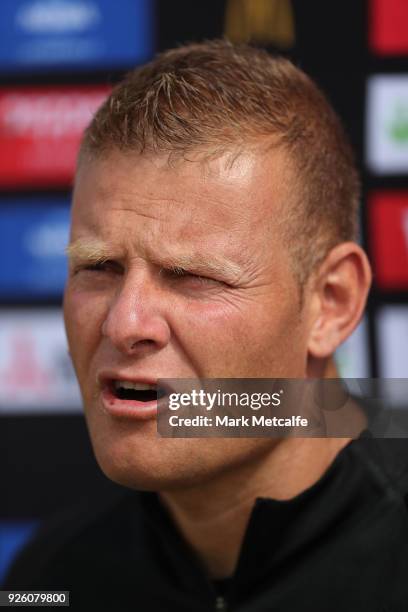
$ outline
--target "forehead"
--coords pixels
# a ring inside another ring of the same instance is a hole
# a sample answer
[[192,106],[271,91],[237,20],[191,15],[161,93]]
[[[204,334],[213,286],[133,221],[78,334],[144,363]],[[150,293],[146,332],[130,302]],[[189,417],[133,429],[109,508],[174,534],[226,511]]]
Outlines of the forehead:
[[90,159],[82,162],[77,175],[74,192],[72,220],[74,239],[85,232],[108,241],[138,240],[143,243],[156,241],[158,246],[174,241],[183,242],[191,248],[203,247],[217,248],[221,243],[224,249],[240,246],[250,250],[260,246],[278,230],[282,206],[288,201],[286,160],[278,153],[268,159],[256,153],[225,154],[211,160],[196,158],[169,163],[168,157],[127,154],[115,151],[99,159]]

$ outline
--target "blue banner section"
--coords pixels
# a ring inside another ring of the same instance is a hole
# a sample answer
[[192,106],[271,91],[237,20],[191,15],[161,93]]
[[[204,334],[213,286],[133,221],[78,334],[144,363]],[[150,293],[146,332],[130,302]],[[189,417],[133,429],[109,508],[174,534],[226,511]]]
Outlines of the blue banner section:
[[7,571],[14,558],[20,550],[33,534],[38,525],[38,521],[0,521],[0,585],[2,584],[6,576]]
[[0,267],[0,297],[4,299],[17,299],[27,300],[38,298],[60,298],[66,278],[67,262],[64,250],[68,242],[69,232],[69,213],[70,207],[69,198],[39,199],[18,199],[8,202],[0,202],[0,259],[3,263]]
[[63,69],[128,68],[149,59],[153,52],[153,22],[154,0],[121,0],[117,2],[113,0],[1,0],[0,38],[0,72],[16,72],[49,70],[55,68],[59,71]]

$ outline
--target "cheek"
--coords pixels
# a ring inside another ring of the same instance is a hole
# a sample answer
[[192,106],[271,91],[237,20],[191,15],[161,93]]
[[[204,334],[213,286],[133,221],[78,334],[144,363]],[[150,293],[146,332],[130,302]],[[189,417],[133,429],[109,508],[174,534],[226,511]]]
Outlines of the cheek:
[[103,321],[106,315],[107,304],[105,299],[99,295],[84,292],[80,292],[68,286],[64,296],[64,317],[69,347],[74,364],[77,370],[81,368],[82,365],[87,363],[99,341]]
[[258,296],[256,300],[245,299],[235,303],[215,303],[194,302],[181,312],[174,312],[172,327],[184,351],[195,366],[201,377],[219,377],[272,376],[271,372],[287,371],[288,365],[293,360],[294,338],[299,339],[299,314],[296,307],[280,303],[279,308],[270,299],[261,301]]

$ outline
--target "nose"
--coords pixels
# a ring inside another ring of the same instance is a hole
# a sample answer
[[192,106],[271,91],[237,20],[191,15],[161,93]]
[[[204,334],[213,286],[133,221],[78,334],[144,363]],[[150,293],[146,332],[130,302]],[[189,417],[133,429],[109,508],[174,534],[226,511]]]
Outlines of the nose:
[[138,276],[138,278],[133,277],[129,274],[124,280],[110,303],[107,314],[102,326],[102,335],[107,338],[121,353],[130,356],[137,356],[156,351],[167,345],[170,337],[170,329],[163,311],[163,300],[158,291],[148,279]]

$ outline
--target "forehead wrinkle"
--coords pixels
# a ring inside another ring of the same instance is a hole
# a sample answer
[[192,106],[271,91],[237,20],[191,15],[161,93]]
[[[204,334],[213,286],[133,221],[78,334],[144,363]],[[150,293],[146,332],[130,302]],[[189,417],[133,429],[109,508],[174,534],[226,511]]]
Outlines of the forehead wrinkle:
[[119,208],[112,208],[112,210],[120,212],[127,211],[125,212],[130,212],[139,216],[150,219],[156,220],[160,220],[160,217],[156,216],[157,215],[148,214],[144,212],[142,212],[133,208],[121,207],[117,207]]

